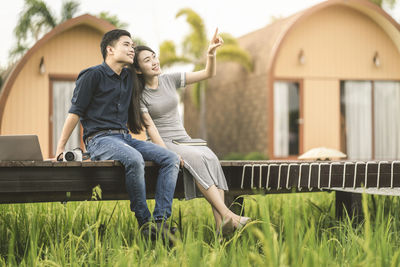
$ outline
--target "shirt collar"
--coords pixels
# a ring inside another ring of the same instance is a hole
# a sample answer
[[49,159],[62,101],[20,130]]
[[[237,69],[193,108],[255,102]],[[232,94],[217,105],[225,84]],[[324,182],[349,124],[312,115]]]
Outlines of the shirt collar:
[[109,76],[114,76],[112,75],[117,74],[104,62],[103,61],[102,65],[105,70],[106,74]]
[[129,69],[130,68],[124,67],[122,70],[120,75],[122,79],[125,79],[126,75],[127,76]]
[[[115,73],[106,63],[107,62],[103,62],[102,65],[105,70],[107,75],[111,77],[111,76],[116,75],[118,76],[119,75]],[[128,68],[124,67],[122,70],[120,75],[119,76],[123,79],[127,76],[127,72],[130,70]]]

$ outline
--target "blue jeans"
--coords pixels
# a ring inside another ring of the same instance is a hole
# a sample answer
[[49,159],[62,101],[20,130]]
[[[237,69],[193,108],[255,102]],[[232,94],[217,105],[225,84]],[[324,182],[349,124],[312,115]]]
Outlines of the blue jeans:
[[109,133],[101,133],[90,140],[87,144],[87,150],[90,154],[92,160],[119,160],[125,168],[125,178],[126,186],[131,202],[130,206],[141,226],[152,218],[146,202],[146,198],[144,170],[145,165],[144,161],[152,161],[160,166],[159,174],[157,180],[155,197],[156,205],[153,214],[154,220],[160,220],[170,218],[171,212],[172,202],[179,170],[179,157],[173,152],[155,144],[131,138],[131,134]]

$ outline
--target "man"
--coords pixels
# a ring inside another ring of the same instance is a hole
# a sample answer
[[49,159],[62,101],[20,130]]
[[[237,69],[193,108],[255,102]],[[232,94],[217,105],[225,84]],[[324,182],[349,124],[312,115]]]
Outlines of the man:
[[[107,32],[103,37],[100,46],[104,61],[102,64],[84,70],[78,75],[70,109],[57,146],[56,156],[60,155],[65,149],[65,145],[80,118],[84,131],[83,136],[84,142],[92,160],[119,160],[125,168],[126,187],[131,201],[130,208],[134,211],[140,227],[151,220],[151,215],[146,202],[146,198],[144,174],[144,160],[154,161],[160,166],[155,195],[156,205],[152,216],[159,226],[171,215],[171,207],[179,169],[179,158],[175,153],[151,143],[133,139],[127,129],[128,111],[131,102],[133,82],[131,70],[125,67],[133,63],[134,53],[134,46],[129,32],[118,29]],[[138,105],[132,109],[139,109]]]

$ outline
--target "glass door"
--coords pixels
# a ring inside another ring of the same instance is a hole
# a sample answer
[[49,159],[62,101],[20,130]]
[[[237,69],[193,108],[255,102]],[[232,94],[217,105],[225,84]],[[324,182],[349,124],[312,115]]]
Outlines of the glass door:
[[[69,109],[71,105],[71,100],[75,86],[75,81],[52,81],[52,114],[51,118],[52,124],[52,153],[55,154],[56,147],[61,134],[65,120],[68,114]],[[71,135],[66,145],[66,150],[70,150],[81,146],[81,142],[80,123],[78,123]]]

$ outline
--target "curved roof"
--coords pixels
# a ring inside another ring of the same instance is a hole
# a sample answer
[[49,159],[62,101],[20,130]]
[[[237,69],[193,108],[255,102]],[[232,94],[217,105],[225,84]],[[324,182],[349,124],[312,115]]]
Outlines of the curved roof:
[[1,129],[3,114],[6,102],[11,89],[16,79],[21,71],[25,65],[34,54],[44,45],[55,37],[70,29],[80,25],[86,25],[91,27],[103,33],[115,29],[115,26],[111,24],[107,21],[88,14],[86,14],[73,18],[57,26],[45,35],[31,48],[27,52],[15,65],[5,81],[0,94],[0,132]]
[[321,3],[294,14],[286,18],[277,21],[263,28],[250,33],[239,38],[241,45],[242,45],[255,56],[260,57],[259,64],[255,67],[256,73],[267,73],[272,77],[277,57],[284,41],[292,30],[305,19],[317,12],[323,9],[336,5],[341,5],[352,8],[368,16],[382,28],[386,32],[400,52],[400,25],[389,15],[385,11],[375,4],[367,0],[328,0]]

